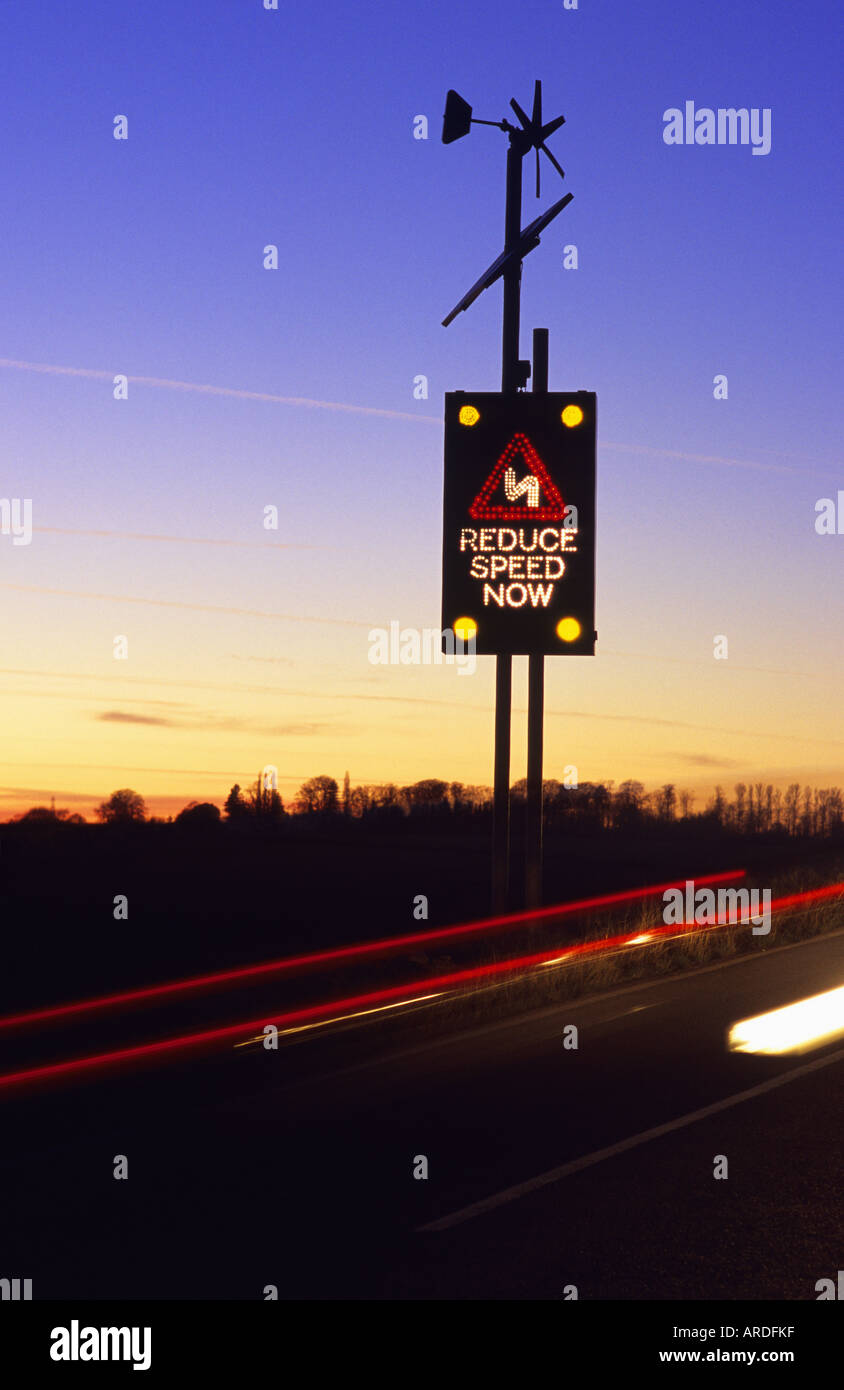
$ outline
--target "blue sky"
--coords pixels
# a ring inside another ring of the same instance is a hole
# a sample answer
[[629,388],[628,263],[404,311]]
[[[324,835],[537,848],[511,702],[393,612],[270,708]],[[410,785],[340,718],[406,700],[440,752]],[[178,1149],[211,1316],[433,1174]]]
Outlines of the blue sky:
[[[483,4],[263,6],[261,1],[6,6],[1,50],[5,289],[0,358],[107,375],[48,373],[0,365],[4,495],[33,497],[35,526],[239,541],[241,549],[39,532],[29,548],[0,544],[8,667],[36,674],[9,677],[7,717],[30,743],[0,775],[10,805],[18,788],[84,797],[122,768],[206,767],[209,780],[274,760],[292,785],[301,770],[379,781],[443,774],[488,781],[491,662],[469,683],[442,671],[376,672],[366,663],[366,628],[395,619],[420,626],[438,624],[442,393],[453,388],[496,389],[500,378],[500,287],[488,291],[446,331],[439,322],[502,246],[505,135],[483,127],[447,149],[438,140],[445,90],[454,85],[484,118],[501,119],[512,95],[529,108],[534,77],[542,77],[545,116],[567,115],[551,145],[567,173],[564,186],[546,162],[539,204],[527,168],[523,222],[569,189],[575,197],[524,265],[522,355],[534,324],[550,328],[552,388],[597,390],[599,399],[598,659],[550,663],[549,686],[587,775],[694,782],[691,772],[844,778],[844,745],[837,745],[843,539],[814,535],[814,501],[843,487],[835,408],[840,397],[840,41],[833,8],[734,4]],[[772,153],[756,158],[747,147],[669,147],[662,142],[663,110],[685,103],[772,108]],[[114,372],[397,412],[395,417],[263,402],[132,383],[127,402],[111,399]],[[98,722],[130,693],[129,670],[149,701],[180,697],[192,728]],[[237,692],[239,664],[277,663],[278,695]],[[137,636],[124,687],[115,687],[111,637],[130,628]],[[154,776],[151,798],[198,794],[189,777]],[[195,676],[231,688],[210,698],[162,684]],[[731,635],[730,671],[712,669],[712,635]],[[340,620],[331,626],[245,616],[249,609]],[[54,780],[69,726],[80,770]],[[262,508],[279,506],[279,532],[262,531]],[[266,243],[279,245],[280,270],[262,269]],[[115,114],[129,117],[129,141],[111,138]],[[562,246],[578,245],[579,269],[563,270]],[[549,760],[577,760],[549,733]],[[713,400],[712,377],[728,376],[729,400]],[[415,375],[429,377],[429,400],[412,399]],[[413,118],[429,118],[429,140],[413,140]],[[67,695],[87,675],[88,704]],[[39,728],[25,732],[38,689]],[[273,551],[266,540],[315,549]],[[444,699],[452,735],[441,742]]]

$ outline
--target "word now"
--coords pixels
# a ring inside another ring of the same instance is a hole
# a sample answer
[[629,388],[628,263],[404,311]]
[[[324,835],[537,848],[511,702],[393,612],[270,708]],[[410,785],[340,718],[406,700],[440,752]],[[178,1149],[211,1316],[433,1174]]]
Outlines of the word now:
[[505,587],[503,583],[495,587],[485,582],[483,590],[483,604],[488,607],[491,601],[500,607],[521,608],[529,601],[532,607],[547,607],[553,594],[553,585],[511,583]]

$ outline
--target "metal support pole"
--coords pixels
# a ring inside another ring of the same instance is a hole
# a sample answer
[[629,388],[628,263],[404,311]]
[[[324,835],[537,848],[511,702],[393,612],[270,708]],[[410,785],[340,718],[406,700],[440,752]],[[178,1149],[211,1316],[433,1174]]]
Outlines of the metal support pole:
[[[528,658],[527,776],[526,803],[525,904],[528,909],[542,904],[543,857],[543,735],[544,713],[544,654],[531,654]],[[534,329],[532,388],[534,392],[546,393],[548,389],[548,329]]]
[[[517,391],[519,383],[519,365],[520,289],[522,262],[515,259],[503,272],[502,382],[502,392]],[[505,229],[505,252],[518,245],[521,231],[521,166],[522,156],[511,142],[507,155]]]
[[549,330],[536,327],[533,331],[533,353],[532,386],[533,393],[547,394],[548,388],[549,364]]
[[507,911],[509,893],[509,802],[511,719],[512,661],[511,655],[499,655],[496,659],[494,784],[493,825],[493,911],[498,915]]
[[[493,873],[492,877],[493,911],[501,914],[508,908],[509,885],[510,759],[511,729],[512,658],[509,654],[496,657],[496,686],[493,819]],[[502,392],[518,390],[521,262],[516,260],[503,274]],[[518,245],[521,229],[521,156],[511,141],[507,156],[505,224],[505,250]]]

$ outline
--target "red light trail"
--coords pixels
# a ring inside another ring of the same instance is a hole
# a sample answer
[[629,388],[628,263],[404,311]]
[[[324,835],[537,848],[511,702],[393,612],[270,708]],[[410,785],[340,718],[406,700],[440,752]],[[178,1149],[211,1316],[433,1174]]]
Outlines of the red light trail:
[[[376,957],[409,947],[452,939],[484,931],[537,922],[546,919],[623,904],[684,886],[684,882],[671,882],[503,916],[491,917],[468,923],[317,952],[193,977],[183,980],[116,993],[74,1003],[53,1006],[0,1018],[0,1030],[46,1021],[233,982],[288,972],[330,963],[336,964],[370,956]],[[731,871],[695,879],[696,886],[730,882],[745,877],[745,871]]]
[[[472,967],[408,984],[394,986],[360,995],[297,1009],[270,1019],[262,1018],[95,1055],[37,1067],[0,1076],[0,1089],[30,1081],[45,1080],[119,1062],[188,1049],[240,1035],[250,1035],[269,1026],[279,1027],[311,1022],[340,1011],[382,1003],[402,996],[428,994],[433,990],[509,973],[515,974],[539,965],[570,959],[596,951],[608,951],[636,943],[712,929],[717,926],[747,924],[748,918],[738,922],[719,922],[703,928],[692,922],[681,932],[676,923],[649,928],[646,933],[634,932],[594,940],[476,967]],[[844,882],[784,897],[771,903],[770,911],[786,911],[844,894]]]

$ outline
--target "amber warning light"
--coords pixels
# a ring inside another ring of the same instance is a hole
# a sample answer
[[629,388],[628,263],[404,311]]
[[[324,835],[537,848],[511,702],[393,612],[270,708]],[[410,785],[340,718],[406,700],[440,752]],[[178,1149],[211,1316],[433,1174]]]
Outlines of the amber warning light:
[[443,601],[441,627],[464,639],[473,636],[477,654],[594,655],[596,404],[595,393],[454,393],[446,395],[443,551]]

